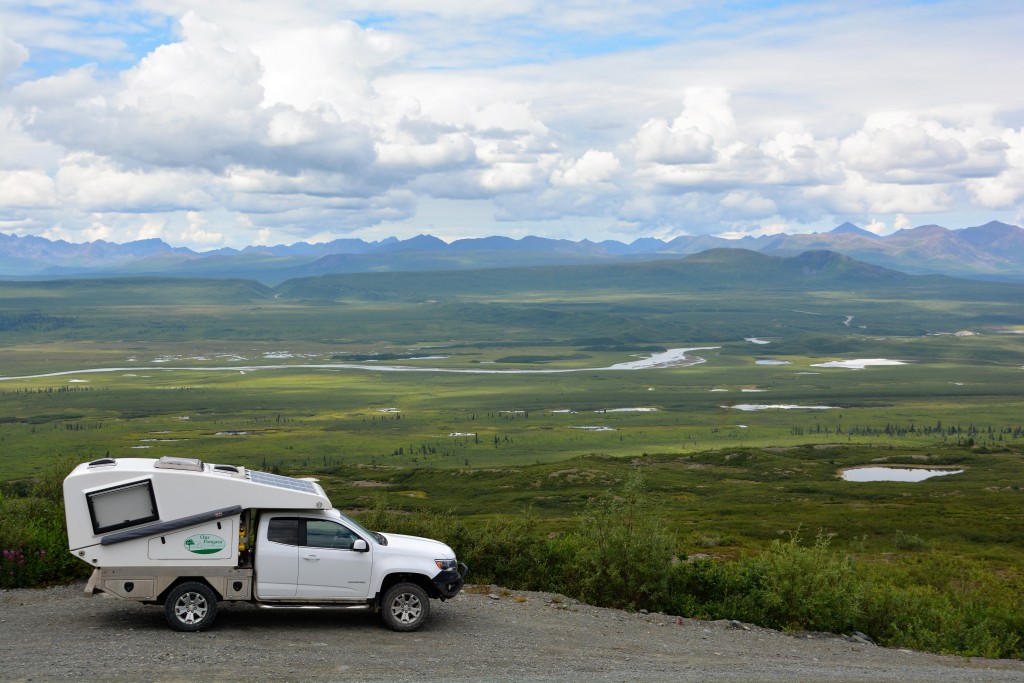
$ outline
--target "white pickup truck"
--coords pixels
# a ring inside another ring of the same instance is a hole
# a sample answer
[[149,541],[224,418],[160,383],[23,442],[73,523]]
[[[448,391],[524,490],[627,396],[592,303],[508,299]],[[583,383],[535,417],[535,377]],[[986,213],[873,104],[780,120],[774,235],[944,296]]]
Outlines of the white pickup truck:
[[158,459],[101,459],[79,465],[63,482],[70,553],[95,567],[85,593],[104,592],[128,599],[164,605],[167,622],[178,631],[198,631],[212,625],[220,601],[250,601],[262,606],[314,606],[377,610],[386,625],[397,631],[415,631],[428,619],[431,598],[445,600],[459,594],[467,570],[449,546],[431,539],[369,531],[334,508],[318,483],[234,466],[204,463],[194,458],[165,457]]

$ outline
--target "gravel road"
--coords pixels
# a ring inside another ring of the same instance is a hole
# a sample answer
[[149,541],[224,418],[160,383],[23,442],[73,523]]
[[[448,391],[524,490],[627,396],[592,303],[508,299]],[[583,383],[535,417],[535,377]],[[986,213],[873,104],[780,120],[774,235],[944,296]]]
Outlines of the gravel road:
[[417,681],[447,680],[499,682],[548,681],[760,681],[1024,681],[1024,662],[939,656],[877,647],[830,635],[787,634],[723,621],[703,622],[657,614],[638,614],[591,607],[552,595],[483,588],[483,592],[467,592],[444,604],[432,600],[432,618],[421,631],[409,634],[391,633],[369,612],[263,609],[242,603],[223,604],[212,631],[190,634],[169,630],[161,608],[105,597],[85,598],[82,585],[48,589],[0,591],[0,681]]

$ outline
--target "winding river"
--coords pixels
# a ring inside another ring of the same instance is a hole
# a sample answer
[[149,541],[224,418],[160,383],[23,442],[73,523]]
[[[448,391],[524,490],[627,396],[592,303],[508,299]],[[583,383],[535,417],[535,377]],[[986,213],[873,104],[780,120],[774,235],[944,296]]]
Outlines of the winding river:
[[22,380],[75,375],[119,372],[216,371],[247,372],[262,370],[300,369],[357,370],[384,372],[423,372],[469,374],[551,374],[577,372],[614,371],[656,369],[693,366],[705,362],[704,358],[688,354],[693,351],[712,350],[722,348],[717,346],[708,347],[678,348],[655,354],[648,358],[620,363],[605,367],[593,368],[531,369],[496,369],[420,367],[415,366],[347,363],[323,364],[276,364],[270,365],[169,367],[164,366],[92,368],[22,376],[0,377],[0,381]]

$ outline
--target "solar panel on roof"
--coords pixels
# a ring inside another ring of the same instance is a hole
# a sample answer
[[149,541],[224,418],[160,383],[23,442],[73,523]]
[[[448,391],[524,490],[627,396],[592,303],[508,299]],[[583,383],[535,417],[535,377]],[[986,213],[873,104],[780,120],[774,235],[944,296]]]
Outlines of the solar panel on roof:
[[309,481],[302,480],[270,473],[246,469],[246,475],[252,482],[286,489],[299,491],[314,494],[318,493],[314,483]]

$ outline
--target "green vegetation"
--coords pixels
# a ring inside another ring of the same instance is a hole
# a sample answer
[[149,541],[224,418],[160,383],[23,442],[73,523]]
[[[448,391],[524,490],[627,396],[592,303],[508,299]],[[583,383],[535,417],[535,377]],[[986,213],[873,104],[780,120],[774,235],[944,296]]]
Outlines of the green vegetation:
[[0,587],[27,587],[51,585],[88,577],[92,569],[68,553],[62,487],[63,480],[77,462],[61,461],[51,466],[46,474],[30,485],[20,482],[0,487]]
[[[711,252],[679,261],[614,266],[332,276],[289,281],[273,289],[253,282],[149,279],[0,283],[0,399],[0,580],[5,585],[43,585],[80,576],[89,569],[66,553],[58,488],[61,467],[100,457],[180,455],[320,478],[335,504],[377,527],[444,537],[472,567],[477,580],[558,591],[595,603],[713,618],[734,618],[782,628],[860,630],[886,643],[968,654],[1021,657],[1022,624],[1010,607],[1022,602],[1024,402],[1024,286],[909,277],[818,254],[785,260],[736,252]],[[954,466],[965,473],[912,484],[844,482],[840,469],[868,465]],[[607,370],[614,365],[683,346],[704,363],[646,370]],[[907,364],[849,369],[820,367],[821,362],[860,358],[899,359]],[[754,404],[803,408],[742,410]]]
[[666,498],[645,490],[635,468],[621,485],[588,501],[567,531],[554,535],[543,532],[544,525],[534,513],[498,517],[474,527],[450,513],[398,514],[382,501],[360,516],[370,526],[445,539],[471,567],[474,580],[520,589],[554,591],[597,605],[663,611],[670,614],[708,619],[735,619],[781,629],[866,633],[882,645],[983,657],[1024,657],[1024,616],[1017,607],[1024,587],[1020,574],[997,571],[952,552],[917,552],[894,557],[889,553],[854,553],[837,549],[823,530],[809,543],[795,530],[771,541],[761,553],[742,552],[730,562],[696,552],[687,557],[680,542],[657,502]]

